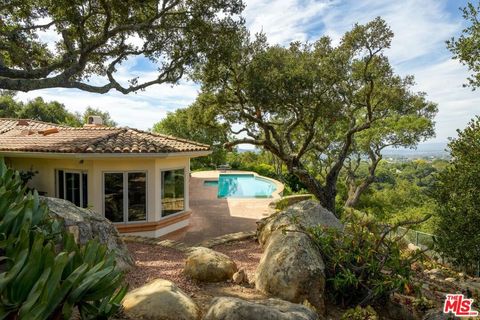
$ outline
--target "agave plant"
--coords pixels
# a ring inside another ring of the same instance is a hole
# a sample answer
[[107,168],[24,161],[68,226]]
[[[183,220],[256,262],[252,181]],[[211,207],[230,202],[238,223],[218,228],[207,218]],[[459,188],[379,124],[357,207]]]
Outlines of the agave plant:
[[128,289],[122,285],[124,275],[116,266],[114,252],[107,252],[107,248],[95,239],[80,247],[74,240],[73,235],[65,231],[61,231],[59,222],[48,217],[48,207],[39,201],[38,193],[26,193],[18,173],[6,168],[4,164],[0,162],[0,319],[30,319],[34,320],[53,319],[69,319],[74,309],[78,308],[82,319],[107,319],[118,311],[121,302]]

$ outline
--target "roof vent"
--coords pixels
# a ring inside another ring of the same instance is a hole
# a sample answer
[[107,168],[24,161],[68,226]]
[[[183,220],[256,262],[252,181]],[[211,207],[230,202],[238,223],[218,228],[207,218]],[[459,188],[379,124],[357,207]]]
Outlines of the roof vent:
[[25,126],[29,125],[29,124],[28,120],[22,119],[18,120],[18,121],[16,125],[19,126]]
[[94,126],[103,126],[103,120],[100,116],[90,115],[92,116],[88,116],[87,121],[88,122],[84,125],[89,127]]

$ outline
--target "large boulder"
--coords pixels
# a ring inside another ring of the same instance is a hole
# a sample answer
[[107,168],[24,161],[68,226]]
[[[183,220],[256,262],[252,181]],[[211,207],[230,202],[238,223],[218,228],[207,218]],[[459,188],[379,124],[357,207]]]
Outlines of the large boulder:
[[204,318],[204,320],[315,320],[319,319],[318,315],[308,308],[302,305],[276,299],[270,299],[252,302],[232,297],[218,297],[213,299],[212,304]]
[[125,314],[132,319],[155,320],[195,320],[200,319],[201,315],[200,310],[193,300],[173,283],[167,280],[157,279],[149,283],[128,293],[123,300],[123,306]]
[[232,279],[233,274],[237,272],[237,267],[234,261],[226,255],[204,247],[194,247],[189,251],[184,270],[185,274],[196,280],[207,282],[217,282]]
[[269,203],[269,208],[277,210],[282,210],[294,204],[302,201],[307,200],[313,199],[313,195],[311,194],[296,194],[292,195],[286,196],[276,199]]
[[276,230],[271,236],[255,273],[255,284],[257,289],[263,293],[296,303],[301,303],[307,300],[321,313],[324,313],[325,266],[320,253],[317,248],[306,234],[299,232],[282,232],[282,230]]
[[295,204],[278,213],[272,215],[257,221],[257,235],[259,243],[264,247],[272,233],[277,230],[286,228],[291,229],[298,229],[299,227],[305,229],[319,225],[343,230],[343,226],[333,213],[324,208],[315,200],[306,200]]
[[66,200],[56,198],[42,197],[42,200],[45,201],[49,208],[49,214],[56,219],[61,220],[66,229],[74,234],[75,240],[80,244],[84,244],[91,239],[96,238],[102,243],[106,245],[109,250],[115,252],[118,267],[123,270],[129,270],[136,264],[114,225],[107,219],[101,215],[90,210],[78,207]]

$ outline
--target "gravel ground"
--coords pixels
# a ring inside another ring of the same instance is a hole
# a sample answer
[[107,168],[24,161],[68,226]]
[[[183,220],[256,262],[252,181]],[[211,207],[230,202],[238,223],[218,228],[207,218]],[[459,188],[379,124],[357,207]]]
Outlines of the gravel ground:
[[236,263],[239,269],[242,268],[245,270],[248,276],[248,279],[253,279],[254,274],[257,266],[260,260],[262,252],[261,247],[252,239],[249,240],[239,241],[216,246],[212,248],[212,249],[225,254],[233,259]]
[[[165,279],[173,282],[180,288],[193,298],[204,312],[208,307],[212,298],[216,296],[233,296],[245,299],[260,299],[265,297],[255,290],[253,286],[247,285],[236,285],[231,282],[222,282],[209,284],[197,282],[186,277],[183,273],[186,255],[180,251],[175,249],[152,245],[136,243],[127,243],[128,249],[132,254],[136,262],[136,268],[127,274],[126,279],[129,284],[131,289],[139,287],[157,278]],[[216,246],[211,248],[227,255],[233,259],[239,268],[244,268],[249,278],[253,280],[253,276],[261,256],[261,247],[253,240],[249,240],[239,241]]]

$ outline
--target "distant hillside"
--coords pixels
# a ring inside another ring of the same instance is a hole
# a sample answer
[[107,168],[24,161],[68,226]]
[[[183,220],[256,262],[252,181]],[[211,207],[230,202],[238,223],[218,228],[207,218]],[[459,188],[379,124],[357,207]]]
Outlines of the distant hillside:
[[447,143],[424,143],[419,145],[416,149],[400,148],[390,148],[386,149],[381,153],[386,157],[399,158],[425,158],[429,157],[440,158],[449,158],[450,156],[448,150]]

